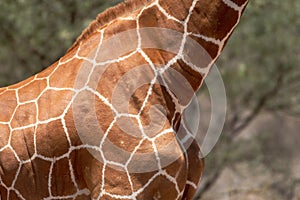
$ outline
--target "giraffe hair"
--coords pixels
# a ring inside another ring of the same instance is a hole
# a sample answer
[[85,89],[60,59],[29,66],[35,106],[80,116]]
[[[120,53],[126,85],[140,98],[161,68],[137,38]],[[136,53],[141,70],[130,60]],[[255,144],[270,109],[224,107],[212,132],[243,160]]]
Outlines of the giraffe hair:
[[88,38],[91,34],[95,33],[98,29],[101,29],[101,27],[105,27],[107,25],[111,22],[119,18],[134,12],[138,10],[151,2],[151,0],[142,0],[138,1],[132,0],[124,0],[126,1],[120,3],[113,7],[107,9],[103,12],[99,14],[98,15],[95,20],[92,21],[89,25],[81,34],[75,41],[71,47],[69,48],[67,52],[69,52],[78,47],[81,41],[83,41]]

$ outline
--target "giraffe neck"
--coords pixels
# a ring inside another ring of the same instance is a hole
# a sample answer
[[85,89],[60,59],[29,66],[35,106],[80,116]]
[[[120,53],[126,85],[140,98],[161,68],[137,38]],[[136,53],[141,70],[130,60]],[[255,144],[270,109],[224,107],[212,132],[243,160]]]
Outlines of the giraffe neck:
[[157,27],[162,27],[172,29],[181,32],[183,35],[182,47],[187,49],[191,47],[187,44],[189,39],[196,41],[202,48],[192,53],[194,57],[201,56],[201,53],[205,54],[204,58],[198,59],[198,63],[191,63],[184,59],[184,55],[179,56],[178,59],[179,66],[173,68],[175,68],[182,73],[189,82],[195,91],[201,86],[203,80],[206,76],[210,69],[212,64],[217,60],[234,29],[238,23],[245,8],[249,0],[215,0],[207,1],[201,0],[165,1],[159,0],[152,3],[156,6],[145,9],[144,13],[140,18],[140,27],[148,27],[152,26]]
[[[182,47],[190,48],[186,43],[187,38],[196,42],[200,45],[206,57],[199,63],[190,63],[183,59],[179,59],[185,56],[177,54],[181,54],[185,52],[177,52],[176,60],[168,63],[170,65],[176,62],[180,64],[176,69],[186,76],[187,79],[195,91],[199,88],[203,80],[206,76],[211,66],[216,60],[220,54],[233,31],[240,19],[242,13],[249,0],[214,0],[210,1],[196,0],[186,0],[182,1],[166,0],[137,1],[133,0],[129,0],[124,3],[120,4],[114,8],[107,11],[99,15],[75,42],[71,49],[78,48],[79,44],[90,39],[90,36],[101,30],[104,32],[104,38],[108,38],[119,33],[130,29],[150,27],[156,27],[170,29],[183,34],[181,43]],[[164,65],[169,61],[169,57],[159,53],[148,57],[155,60],[159,55]],[[195,52],[195,54],[201,54],[201,52]],[[106,16],[114,16],[112,18]],[[199,68],[206,68],[202,70]]]
[[[177,71],[187,80],[195,92],[200,87],[212,64],[220,54],[229,37],[237,24],[248,1],[246,0],[219,0],[205,1],[201,0],[167,1],[160,0],[144,1],[138,4],[133,0],[127,1],[125,5],[119,7],[119,9],[126,9],[120,12],[117,7],[116,10],[108,10],[107,12],[115,12],[114,17],[110,19],[102,20],[108,13],[99,16],[97,20],[99,25],[95,22],[79,37],[74,45],[60,61],[56,63],[41,73],[11,88],[17,88],[23,85],[29,85],[33,82],[40,82],[46,91],[46,85],[53,90],[67,90],[71,94],[75,91],[78,77],[82,68],[87,69],[87,75],[96,69],[94,65],[97,60],[94,54],[100,47],[102,42],[119,33],[130,30],[135,29],[139,30],[144,28],[151,27],[170,29],[180,33],[182,37],[180,41],[170,41],[179,43],[182,50],[186,47],[188,39],[198,43],[207,54],[209,58],[204,58],[203,63],[198,63],[200,67],[184,59],[183,51],[174,53],[156,49],[132,50],[132,58],[124,59],[116,58],[110,62],[111,66],[108,71],[99,83],[103,86],[92,88],[101,90],[108,95],[105,96],[111,101],[113,91],[109,89],[116,85],[114,81],[133,68],[137,65],[150,64],[155,64],[162,65],[165,69],[171,68]],[[176,108],[171,108],[167,106],[167,110],[172,110],[169,114],[172,120],[176,112]],[[172,105],[172,97],[166,97],[165,104]],[[137,102],[131,103],[140,105],[133,106],[138,111],[143,105]],[[87,83],[88,79],[92,79],[92,75],[83,79]],[[161,89],[161,93],[168,93],[168,89]],[[125,66],[120,69],[120,65],[128,65],[132,67]],[[106,53],[110,51],[115,51],[115,49],[109,49]],[[141,103],[142,97],[137,97]],[[126,14],[127,9],[132,12]],[[158,73],[162,69],[156,69]],[[101,49],[99,54],[103,53]],[[193,52],[197,56],[197,52]],[[142,75],[149,79],[149,77]]]

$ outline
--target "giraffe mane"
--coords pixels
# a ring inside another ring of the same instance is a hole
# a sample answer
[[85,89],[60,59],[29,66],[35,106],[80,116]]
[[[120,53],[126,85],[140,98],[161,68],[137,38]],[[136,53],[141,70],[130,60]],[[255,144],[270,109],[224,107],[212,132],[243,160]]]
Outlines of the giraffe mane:
[[69,52],[75,48],[80,44],[80,42],[88,38],[91,34],[95,33],[98,29],[117,19],[117,18],[125,16],[126,14],[134,12],[134,11],[139,9],[143,6],[150,2],[150,0],[138,0],[140,1],[134,0],[124,0],[126,1],[120,3],[113,7],[107,9],[101,13],[99,13],[95,20],[92,21],[89,25],[81,34],[75,41],[71,47],[66,51]]

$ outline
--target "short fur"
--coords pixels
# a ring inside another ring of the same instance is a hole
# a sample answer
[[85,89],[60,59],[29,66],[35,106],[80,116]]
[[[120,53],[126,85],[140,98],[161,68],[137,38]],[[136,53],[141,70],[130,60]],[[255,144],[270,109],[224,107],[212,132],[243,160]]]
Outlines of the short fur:
[[80,43],[82,41],[89,37],[89,36],[100,28],[108,24],[112,21],[129,13],[131,13],[135,11],[148,4],[152,0],[142,0],[138,1],[134,0],[125,0],[125,2],[120,3],[117,5],[113,7],[109,8],[103,12],[99,14],[98,15],[96,19],[92,21],[89,25],[81,34],[76,40],[73,44],[68,50],[67,52],[71,51],[72,50],[77,47]]

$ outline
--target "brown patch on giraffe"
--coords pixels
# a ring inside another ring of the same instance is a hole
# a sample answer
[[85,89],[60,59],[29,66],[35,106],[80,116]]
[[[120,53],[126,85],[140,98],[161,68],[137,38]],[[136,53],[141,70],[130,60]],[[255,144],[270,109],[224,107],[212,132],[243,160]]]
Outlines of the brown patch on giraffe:
[[74,74],[72,75],[75,77],[70,80],[75,80],[74,83],[74,89],[81,89],[86,86],[86,85],[88,81],[89,75],[91,72],[93,68],[93,64],[89,62],[84,61],[81,65],[79,70],[77,74],[74,76]]
[[147,95],[147,91],[149,90],[150,86],[150,84],[146,84],[148,85],[144,85],[136,89],[131,96],[131,98],[129,100],[129,104],[128,111],[130,114],[137,115],[139,112]]
[[[68,158],[63,158],[63,159],[56,161],[53,167],[52,173],[51,184],[51,194],[54,196],[66,196],[71,195],[77,192],[77,190],[73,182],[72,181],[71,174],[69,166],[69,162]],[[64,172],[63,174],[61,173]]]
[[10,129],[8,125],[4,125],[0,124],[0,135],[1,133],[0,142],[0,149],[7,145],[8,143],[9,138],[10,134]]
[[[101,198],[101,199],[106,200],[118,200],[121,198],[115,198],[108,195],[103,195]],[[132,200],[132,198],[125,198],[123,197],[120,199],[125,200]],[[93,198],[95,199],[99,196],[97,195]]]
[[28,129],[24,129],[15,131],[12,132],[11,145],[14,150],[18,156],[21,160],[27,160],[31,158],[34,154],[35,153],[34,146],[34,132],[35,128],[26,128]]
[[54,63],[53,64],[42,71],[36,75],[36,78],[43,79],[43,78],[47,78],[53,71],[57,66],[58,65],[58,61]]
[[184,155],[182,155],[177,160],[173,160],[175,161],[169,165],[165,167],[164,168],[168,174],[176,179],[178,183],[182,183],[179,186],[180,189],[183,189],[185,185],[185,182],[187,178],[187,168],[186,161]]
[[82,141],[81,143],[80,138],[77,132],[77,130],[74,122],[73,111],[72,106],[68,111],[65,117],[64,118],[64,119],[66,123],[66,127],[69,133],[71,144],[71,145],[75,147],[82,144]]
[[[124,155],[118,155],[112,154],[110,153],[114,153],[110,151],[110,145],[115,145],[116,148],[119,148],[119,150],[127,152],[128,156],[133,152],[135,148],[139,143],[142,137],[142,135],[135,119],[122,117],[115,123],[108,134],[107,138],[103,145],[104,145],[104,153],[105,157],[109,160],[113,160],[117,159],[118,156],[122,156],[119,158],[126,162],[129,157],[125,158],[124,159]],[[132,125],[136,127],[129,127],[127,126]]]
[[9,86],[9,89],[17,89],[31,82],[32,80],[33,82],[34,77],[32,77],[34,76],[30,77],[27,79],[13,85]]
[[[139,182],[140,183],[136,183],[137,185],[142,182],[143,184],[147,183],[147,182],[146,178],[145,181],[142,176],[141,178],[139,175],[146,175],[146,177],[148,177],[154,175],[153,172],[156,172],[159,168],[157,159],[155,153],[154,148],[149,146],[146,146],[146,152],[145,150],[145,146],[140,146],[137,150],[137,151],[132,157],[128,165],[128,169],[130,173],[134,173]],[[145,145],[145,144],[146,143],[142,144]],[[152,147],[152,142],[151,145]]]
[[143,49],[143,50],[148,56],[153,63],[153,64],[157,65],[154,67],[158,68],[162,68],[161,67],[166,65],[169,61],[173,59],[176,55],[172,53],[159,49]]
[[228,9],[228,5],[224,4],[222,0],[218,0],[214,1],[198,1],[192,15],[190,20],[188,23],[188,31],[197,34],[199,34],[221,40],[226,37],[229,32],[232,28],[237,22],[239,18],[239,13],[232,9]]
[[47,86],[47,81],[45,80],[36,80],[23,87],[18,90],[18,94],[19,100],[21,103],[23,102],[35,100]]
[[70,154],[69,158],[72,166],[71,166],[73,171],[74,177],[77,184],[79,190],[81,190],[87,188],[87,186],[84,179],[83,174],[81,170],[83,167],[83,170],[86,166],[84,165],[88,163],[88,162],[81,163],[80,160],[79,155],[79,151],[82,151],[87,152],[85,153],[90,155],[85,155],[85,159],[86,159],[91,156],[87,150],[85,149],[81,149],[83,150],[73,150]]
[[[204,170],[204,158],[200,158],[201,152],[200,148],[197,142],[194,140],[191,144],[187,151],[188,159],[188,181],[190,181],[196,185],[198,185],[198,183],[201,177]],[[188,199],[192,199],[196,191],[196,189],[192,186],[188,184],[187,183],[183,196],[184,197]]]
[[45,198],[49,196],[48,189],[48,180],[50,169],[50,162],[48,162],[38,158],[35,158],[34,160],[29,163],[26,163],[22,165],[18,178],[16,182],[15,187],[22,195],[25,199],[32,199],[34,193],[34,198],[37,199],[41,199]]
[[96,96],[95,97],[95,107],[96,115],[98,119],[98,122],[100,126],[103,131],[107,131],[112,121],[114,120],[115,114],[108,105],[107,105],[100,99]]
[[28,103],[26,104],[25,104],[18,106],[16,110],[12,120],[11,123],[12,128],[17,128],[30,125],[35,124],[37,119],[37,107],[35,103]]
[[177,19],[181,21],[184,21],[188,15],[189,13],[189,9],[192,5],[193,0],[181,0],[180,2],[174,3],[169,3],[164,0],[159,0],[159,3],[164,10],[166,10],[166,12]]
[[2,88],[0,88],[0,95],[3,95],[1,94],[5,92],[6,91],[7,91],[8,88],[6,87]]
[[78,52],[78,56],[90,59],[93,59],[95,57],[97,48],[99,43],[100,43],[101,38],[101,34],[98,32],[94,32],[96,33],[91,34],[89,38],[88,39],[83,41],[79,48]]
[[168,19],[159,9],[157,6],[153,6],[149,8],[145,9],[139,18],[139,24],[140,28],[149,27],[156,27],[170,29],[180,32],[184,32],[184,28],[183,25],[173,20]]
[[117,20],[113,22],[108,26],[107,26],[104,33],[104,38],[102,39],[106,40],[115,35],[131,29],[136,29],[136,21],[134,20]]
[[17,200],[21,199],[18,195],[14,190],[10,190],[9,193],[10,195],[9,196],[10,198],[9,199],[13,200]]
[[148,183],[151,178],[157,174],[157,171],[151,171],[153,172],[136,173],[130,173],[133,186],[133,191],[136,192],[142,188],[142,187]]
[[[82,167],[83,169],[87,167],[89,162],[89,159],[93,159],[89,153],[86,149],[81,149],[83,150],[75,150],[71,152],[69,157],[71,162],[74,175],[79,191],[80,190],[87,188],[86,181],[85,183],[84,177],[82,171]],[[79,158],[79,152],[81,151],[86,153],[86,155],[84,155],[85,162],[80,162],[82,158]],[[91,177],[93,177],[92,175]]]
[[136,153],[138,154],[142,154],[153,153],[154,151],[152,144],[152,142],[148,140],[144,140],[140,146],[137,150]]
[[[68,63],[64,64],[58,66],[56,70],[49,78],[49,85],[50,87],[61,88],[74,88],[75,86],[75,81],[77,81],[77,77],[76,75],[80,70],[82,65],[81,65],[83,61],[76,59],[74,59]],[[70,66],[72,66],[72,70],[70,70]],[[63,74],[64,78],[61,77]]]
[[12,184],[15,177],[20,164],[19,163],[13,152],[10,148],[7,148],[2,151],[0,151],[0,175],[3,182],[6,186],[10,187]]
[[38,120],[40,121],[49,120],[47,119],[58,117],[63,114],[63,113],[73,96],[74,92],[66,90],[60,91],[52,90],[48,90],[42,94],[38,100]]
[[145,190],[137,196],[137,200],[152,199],[157,199],[172,200],[177,198],[178,194],[175,187],[175,184],[169,181],[165,176],[161,175],[157,177],[145,188]]
[[189,82],[191,89],[192,87],[195,92],[198,88],[200,84],[201,85],[203,81],[203,75],[198,72],[194,71],[189,65],[185,64],[182,60],[178,60],[178,62],[172,65],[171,68],[175,70],[181,74],[185,79],[188,83]]
[[[78,44],[75,49],[74,47],[72,50],[68,50],[66,54],[58,60],[62,63],[63,62],[67,62],[69,60],[74,59],[74,56],[75,58],[77,51],[78,53],[79,44],[78,42]],[[59,63],[58,61],[57,64]]]
[[171,132],[160,136],[161,137],[155,139],[155,145],[157,149],[158,153],[158,157],[159,156],[163,167],[169,168],[169,164],[170,165],[176,161],[178,163],[177,167],[178,166],[177,170],[181,169],[181,165],[184,165],[185,161],[184,155],[182,149],[179,145],[176,139],[175,133]]
[[[162,85],[156,84],[155,83],[152,90],[152,94],[150,95],[145,107],[141,113],[140,117],[142,122],[143,126],[149,126],[152,122],[153,120],[157,119],[161,119],[160,124],[161,128],[165,128],[165,126],[162,122],[168,123],[167,122],[168,119],[170,122],[175,112],[175,106],[172,100],[172,98],[168,93],[166,89],[162,83],[160,84]],[[141,94],[147,94],[148,88],[147,90],[142,88],[140,89],[142,90],[137,90],[137,91],[134,95],[135,99],[139,99],[142,97]],[[139,105],[137,101],[133,101],[132,104]],[[140,105],[139,109],[142,106]],[[160,131],[162,130],[158,130],[156,131]]]
[[57,121],[53,121],[46,124],[42,124],[38,125],[36,133],[37,154],[39,154],[48,157],[57,157],[62,156],[62,155],[67,153],[69,148],[69,144],[64,130],[62,124],[60,120],[55,120]]
[[9,122],[14,111],[15,111],[17,104],[16,94],[15,91],[7,91],[0,95],[0,108],[1,112],[0,119],[1,122]]
[[0,194],[1,198],[6,199],[7,199],[8,192],[0,183]]
[[[169,174],[175,178],[178,185],[180,191],[183,191],[186,186],[186,181],[188,176],[187,172],[188,168],[187,170],[186,160],[183,164],[177,161],[173,163],[172,163],[166,170],[168,174]],[[178,169],[178,171],[177,171],[173,169]],[[181,164],[181,166],[178,165]]]
[[[101,140],[104,134],[114,119],[115,115],[109,106],[102,101],[98,96],[93,93],[89,91],[84,91],[80,93],[75,99],[71,107],[72,111],[72,119],[68,120],[70,125],[70,121],[73,125],[73,131],[75,128],[79,137],[76,143],[80,143],[99,146]],[[70,115],[67,116],[71,117]]]
[[76,175],[74,175],[80,179],[78,180],[84,180],[84,182],[78,181],[81,183],[78,187],[84,187],[83,183],[85,183],[88,189],[90,190],[92,199],[93,198],[97,198],[101,191],[102,180],[102,176],[103,163],[93,157],[93,155],[86,149],[81,149],[73,151],[72,155],[77,159],[73,161],[74,163],[73,165],[76,170]]
[[118,195],[123,195],[121,196],[130,195],[132,194],[130,183],[126,172],[124,171],[120,171],[110,167],[106,167],[105,169],[104,178],[105,176],[104,182],[105,180],[104,189],[105,191],[111,194]]
[[[187,150],[188,160],[194,162],[189,162],[189,167],[188,165],[189,171],[189,180],[196,184],[196,186],[202,173],[204,168],[204,158],[201,158],[200,160],[199,156],[201,153],[201,151],[198,143],[194,140],[190,146]],[[197,169],[200,167],[202,170]]]
[[[131,71],[130,75],[136,77],[144,78],[146,81],[151,80],[154,76],[153,72],[149,66],[145,66],[149,64],[144,60],[144,59],[139,53],[135,53],[135,54],[128,58],[124,60],[117,63],[110,64],[101,77],[97,77],[99,82],[98,85],[97,90],[100,93],[111,102],[113,93],[116,88],[116,86],[120,87],[124,87],[123,93],[129,92],[124,82],[120,83],[120,79],[125,76],[127,72]],[[130,70],[134,70],[139,66],[144,66],[144,71],[139,71],[136,73],[131,73],[132,71]],[[147,70],[149,72],[146,74],[141,74],[145,71]],[[99,84],[100,83],[106,83],[104,84]],[[135,79],[132,77],[133,81]]]
[[[176,142],[175,147],[176,145],[176,150],[177,150],[180,156],[180,158],[183,153],[182,153],[180,148],[177,143],[176,139],[175,134],[174,132],[169,132],[165,134],[164,134],[159,137],[155,139],[155,143],[158,150],[158,151],[162,150],[168,145],[175,139],[174,143],[175,142]],[[171,152],[174,153],[176,152]]]
[[75,200],[89,200],[92,198],[90,196],[84,195],[80,195],[76,197]]
[[[197,37],[190,35],[189,38],[190,36],[193,40],[197,41],[200,46],[204,49],[207,54],[208,55],[204,55],[203,63],[201,63],[201,66],[197,66],[203,68],[204,68],[208,66],[209,62],[213,61],[211,60],[217,57],[219,52],[219,46],[211,42],[208,42],[198,37]],[[211,57],[207,58],[206,57],[204,57],[209,55]],[[197,64],[199,63],[194,63]]]

